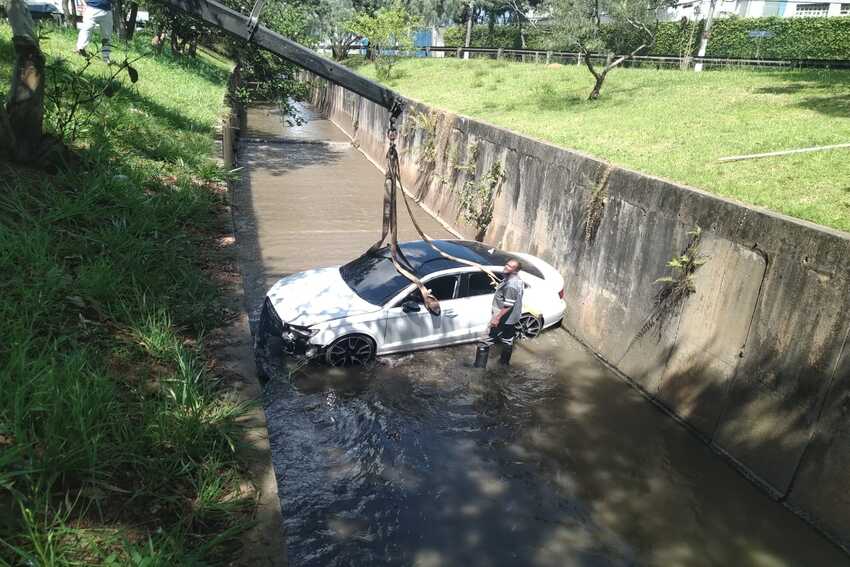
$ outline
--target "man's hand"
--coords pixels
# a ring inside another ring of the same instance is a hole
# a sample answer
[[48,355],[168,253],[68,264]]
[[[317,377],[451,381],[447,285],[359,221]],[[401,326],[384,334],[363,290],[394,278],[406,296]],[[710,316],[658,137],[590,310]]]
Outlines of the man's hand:
[[496,327],[498,326],[500,321],[500,317],[497,315],[492,318],[490,322],[490,327]]

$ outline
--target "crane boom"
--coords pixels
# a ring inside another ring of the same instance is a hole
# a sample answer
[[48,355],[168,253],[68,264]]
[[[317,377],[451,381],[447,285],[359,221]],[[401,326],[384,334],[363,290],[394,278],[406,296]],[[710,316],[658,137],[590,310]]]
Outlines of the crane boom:
[[253,43],[262,48],[322,77],[342,86],[386,108],[395,114],[400,112],[403,105],[402,99],[393,91],[319,55],[315,52],[261,25],[257,25],[258,13],[252,17],[246,16],[213,0],[165,0],[169,5],[200,19],[232,35]]

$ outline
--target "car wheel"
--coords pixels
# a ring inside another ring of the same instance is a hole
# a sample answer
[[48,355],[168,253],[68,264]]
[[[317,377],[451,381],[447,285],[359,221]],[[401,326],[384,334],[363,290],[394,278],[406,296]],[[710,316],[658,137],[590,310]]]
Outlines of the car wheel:
[[376,348],[374,341],[370,338],[364,335],[347,335],[332,342],[330,346],[326,349],[325,357],[328,364],[335,367],[366,366],[375,358]]
[[263,316],[261,315],[256,332],[254,336],[254,356],[257,375],[261,382],[266,382],[274,375],[275,367],[283,353],[282,341],[279,337],[275,337],[270,326]]
[[542,322],[540,318],[529,313],[521,314],[520,320],[516,323],[517,339],[532,339],[539,335],[542,329]]

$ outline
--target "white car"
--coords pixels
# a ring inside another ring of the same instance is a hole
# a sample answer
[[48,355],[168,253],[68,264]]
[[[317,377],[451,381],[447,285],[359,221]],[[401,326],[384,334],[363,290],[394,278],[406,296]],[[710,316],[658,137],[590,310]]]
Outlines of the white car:
[[[268,292],[264,302],[256,335],[257,358],[270,352],[269,344],[279,341],[285,354],[311,358],[322,356],[332,366],[367,365],[375,356],[472,342],[484,334],[488,327],[494,290],[489,277],[480,270],[443,257],[422,240],[400,244],[399,248],[424,284],[440,302],[441,314],[437,317],[426,310],[416,287],[395,269],[386,246],[372,255],[366,254],[342,266],[315,269],[294,274],[279,280]],[[525,284],[522,317],[517,327],[523,337],[534,337],[543,329],[558,324],[564,315],[563,278],[551,265],[531,255],[503,252],[476,241],[442,240],[434,243],[450,255],[486,266],[498,276],[509,259],[516,258],[523,264],[519,276]]]

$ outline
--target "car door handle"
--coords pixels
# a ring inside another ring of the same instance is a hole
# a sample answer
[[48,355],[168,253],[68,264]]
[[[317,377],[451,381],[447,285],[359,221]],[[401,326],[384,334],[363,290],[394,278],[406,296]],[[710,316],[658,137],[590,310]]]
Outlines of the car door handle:
[[457,316],[457,315],[454,309],[446,309],[442,311],[443,315],[449,318],[453,318]]

